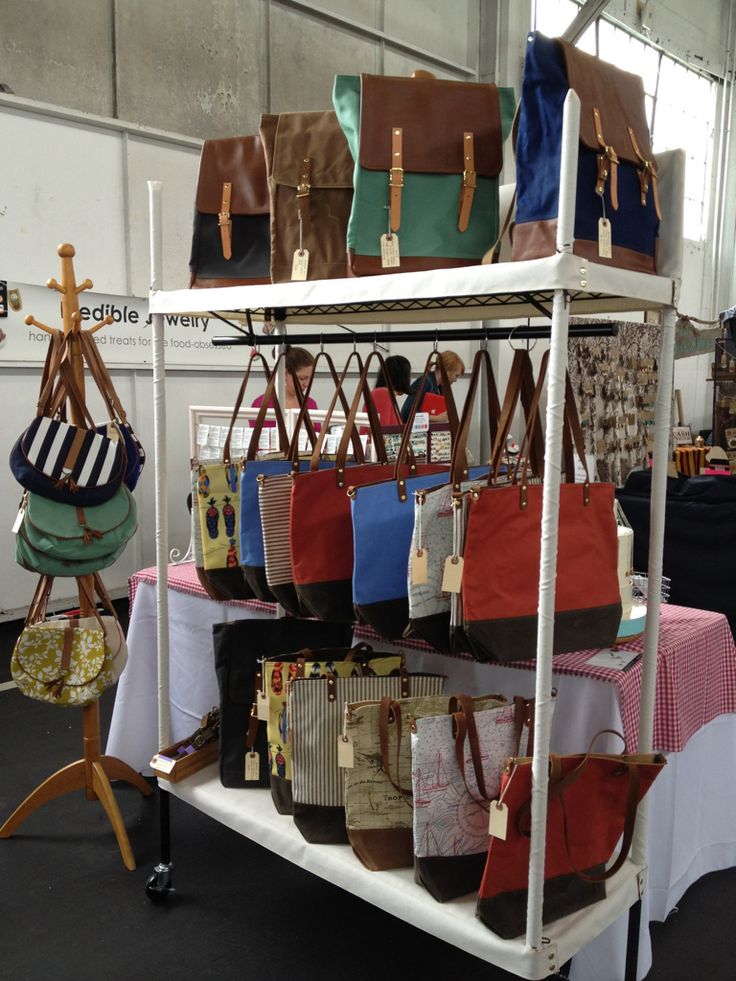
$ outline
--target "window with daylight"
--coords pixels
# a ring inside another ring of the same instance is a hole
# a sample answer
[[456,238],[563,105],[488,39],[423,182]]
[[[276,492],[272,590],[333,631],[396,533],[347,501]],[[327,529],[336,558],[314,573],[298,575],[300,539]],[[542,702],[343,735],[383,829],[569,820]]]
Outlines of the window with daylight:
[[[643,77],[647,110],[655,153],[684,146],[687,154],[684,223],[684,237],[698,241],[706,240],[708,226],[715,123],[718,86],[711,78],[688,68],[659,49],[600,17],[586,31],[578,43],[579,48]],[[533,28],[551,37],[560,36],[574,18],[581,6],[573,0],[533,0]]]

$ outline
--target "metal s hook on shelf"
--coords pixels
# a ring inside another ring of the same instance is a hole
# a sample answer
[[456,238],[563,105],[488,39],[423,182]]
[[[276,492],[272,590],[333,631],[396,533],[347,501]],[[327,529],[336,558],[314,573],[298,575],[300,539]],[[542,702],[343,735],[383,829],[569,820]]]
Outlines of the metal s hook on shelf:
[[[523,329],[526,327],[527,331],[531,330],[531,325],[529,321],[526,325],[518,325],[510,329],[507,340],[511,349],[515,351],[520,349],[515,348],[513,342],[513,336],[515,332]],[[530,338],[528,335],[525,339],[527,352],[531,352],[537,344],[537,338],[533,338],[533,343],[530,344]]]

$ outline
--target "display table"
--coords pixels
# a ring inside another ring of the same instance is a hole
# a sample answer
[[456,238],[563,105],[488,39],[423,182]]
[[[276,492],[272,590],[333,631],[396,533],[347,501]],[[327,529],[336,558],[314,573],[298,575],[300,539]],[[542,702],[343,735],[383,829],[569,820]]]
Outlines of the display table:
[[[652,961],[647,921],[663,920],[689,886],[707,872],[736,865],[736,760],[723,749],[736,741],[736,648],[723,615],[674,607],[662,607],[655,726],[655,747],[669,752],[668,763],[649,796],[650,833],[648,844],[649,879],[644,901],[638,977],[644,977]],[[274,607],[254,602],[216,603],[205,596],[190,564],[169,569],[169,614],[171,637],[170,688],[173,739],[183,738],[197,727],[200,716],[219,701],[214,669],[211,624],[246,617],[275,615]],[[157,748],[155,570],[143,570],[131,579],[132,610],[128,636],[129,662],[119,684],[106,751],[143,770]],[[579,752],[600,728],[622,729],[635,740],[638,695],[639,663],[622,673],[590,668],[584,664],[588,652],[556,656],[554,682],[558,692],[550,745],[555,752]],[[463,658],[448,658],[412,644],[405,647],[411,667],[438,669],[449,676],[446,690],[499,691],[507,695],[533,695],[534,674],[524,662],[512,666],[485,665]],[[622,917],[574,957],[572,977],[584,981],[620,981],[624,973],[626,917]],[[209,771],[175,786],[175,793],[203,810],[228,824],[234,796],[243,802],[260,791],[224,791],[213,772]],[[331,879],[338,853],[301,843],[306,852],[299,864]],[[278,851],[253,828],[238,829]],[[610,751],[619,751],[620,742],[611,740]],[[370,873],[377,884],[385,874]],[[392,649],[392,645],[376,642],[381,649]],[[457,943],[482,957],[479,950]],[[362,866],[350,857],[358,874]],[[263,806],[271,808],[267,792]],[[639,640],[626,645],[635,650]]]

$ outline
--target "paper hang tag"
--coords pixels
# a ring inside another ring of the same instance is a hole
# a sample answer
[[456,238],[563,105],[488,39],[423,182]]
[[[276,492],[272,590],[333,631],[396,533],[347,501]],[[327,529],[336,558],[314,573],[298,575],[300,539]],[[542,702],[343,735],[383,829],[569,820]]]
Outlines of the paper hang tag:
[[427,549],[416,549],[412,552],[411,563],[411,582],[416,585],[426,584],[428,576],[427,563]]
[[260,761],[258,753],[252,751],[245,754],[245,773],[244,777],[245,781],[257,781],[259,778],[259,769]]
[[507,805],[494,800],[490,802],[489,819],[489,834],[494,837],[505,841],[507,833],[508,813]]
[[349,737],[339,734],[337,738],[338,750],[338,766],[342,768],[353,768],[354,764],[354,754],[352,741]]
[[23,521],[25,511],[23,507],[21,507],[18,512],[15,520],[12,527],[12,533],[16,534],[18,533]]
[[168,774],[173,770],[176,760],[156,754],[151,760],[149,765],[153,768]]
[[309,251],[305,249],[300,250],[296,249],[293,255],[292,272],[291,277],[292,281],[305,281],[307,277],[309,258]]
[[460,556],[448,556],[445,562],[442,585],[442,591],[450,593],[459,593],[461,588],[463,569],[463,558]]
[[600,218],[598,222],[598,253],[600,257],[611,259],[612,257],[611,226],[609,220],[605,218]]
[[265,692],[259,691],[257,695],[256,705],[257,707],[257,717],[259,721],[268,721],[269,717],[269,702],[267,694]]
[[398,234],[392,233],[390,237],[385,232],[381,237],[380,241],[381,253],[381,264],[383,268],[394,268],[400,266],[400,256]]

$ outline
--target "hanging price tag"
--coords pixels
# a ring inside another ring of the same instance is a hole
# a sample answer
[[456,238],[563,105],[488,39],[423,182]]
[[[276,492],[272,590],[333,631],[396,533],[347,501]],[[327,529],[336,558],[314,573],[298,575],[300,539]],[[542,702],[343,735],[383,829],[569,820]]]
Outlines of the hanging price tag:
[[259,778],[259,764],[260,762],[258,753],[252,751],[245,754],[245,772],[244,779],[247,781],[257,781]]
[[23,521],[24,515],[24,509],[25,508],[21,507],[18,512],[16,518],[12,527],[12,533],[17,534],[20,528]]
[[460,556],[448,556],[445,562],[442,584],[442,591],[450,593],[459,593],[461,588],[463,569],[463,558]]
[[609,220],[605,218],[600,218],[598,222],[598,253],[600,257],[611,259],[612,257],[611,227]]
[[305,281],[307,277],[309,258],[309,252],[306,248],[301,250],[296,249],[293,255],[292,272],[291,277],[292,281]]
[[417,585],[426,584],[428,576],[427,567],[427,553],[426,549],[417,549],[412,552],[411,567],[411,579],[412,583]]
[[338,740],[338,766],[342,768],[353,768],[354,764],[354,758],[353,743],[349,737],[340,734],[337,738]]
[[257,718],[261,721],[268,721],[269,717],[269,701],[266,693],[259,691],[257,695],[256,710]]
[[489,835],[505,841],[507,833],[508,811],[507,805],[494,800],[490,802],[489,819]]
[[399,239],[396,233],[392,233],[390,237],[385,232],[381,237],[380,241],[381,251],[381,263],[383,268],[400,267]]

